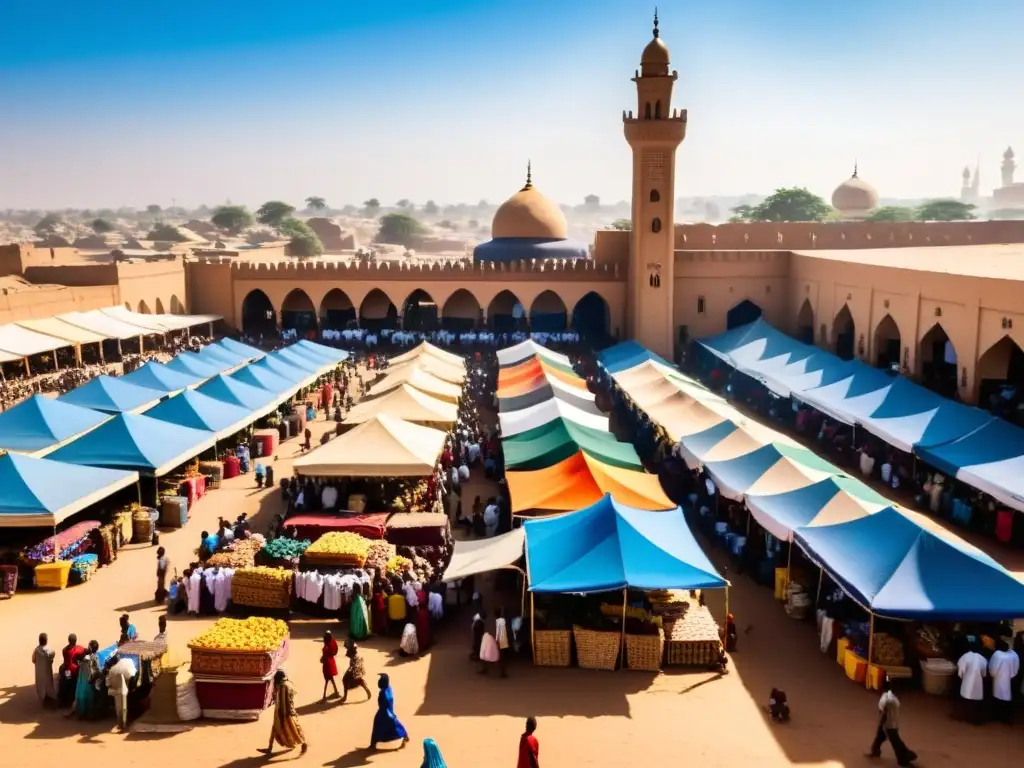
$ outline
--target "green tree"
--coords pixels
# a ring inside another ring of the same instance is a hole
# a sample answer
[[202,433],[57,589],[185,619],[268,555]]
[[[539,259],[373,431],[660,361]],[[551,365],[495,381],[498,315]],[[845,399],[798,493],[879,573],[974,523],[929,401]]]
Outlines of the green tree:
[[403,210],[410,210],[413,206],[410,200],[406,198],[403,198],[396,203],[396,207]]
[[377,216],[381,208],[381,204],[377,198],[371,198],[363,202],[363,210],[365,215],[372,218]]
[[58,213],[47,213],[38,221],[34,227],[35,233],[40,236],[44,236],[52,234],[64,224],[63,218]]
[[158,224],[147,234],[146,239],[161,242],[184,242],[188,239],[175,227],[168,224]]
[[216,207],[211,217],[211,222],[219,228],[231,234],[236,234],[245,228],[253,225],[254,221],[253,216],[245,206],[227,205]]
[[284,202],[275,200],[264,203],[256,212],[256,218],[262,224],[273,227],[279,227],[282,222],[293,214],[296,208]]
[[627,218],[615,219],[611,224],[611,228],[616,230],[625,231],[631,231],[632,227],[632,220]]
[[729,221],[772,222],[816,222],[825,220],[833,210],[823,199],[804,188],[779,188],[759,204],[755,206],[740,205],[732,209],[733,216]]
[[388,213],[380,219],[380,229],[376,237],[376,242],[401,245],[407,248],[412,247],[417,239],[423,235],[426,231],[421,222],[408,213]]
[[103,234],[108,233],[114,230],[114,225],[109,221],[103,218],[95,218],[90,224],[91,229],[98,234]]
[[156,204],[151,204],[146,206],[146,212],[152,216],[158,216],[162,211],[161,206]]
[[927,200],[917,208],[915,217],[919,221],[959,221],[975,219],[974,211],[977,206],[950,198]]
[[439,206],[432,200],[428,200],[425,204],[423,208],[423,212],[427,215],[433,216],[439,214]]
[[305,201],[307,208],[318,211],[324,210],[328,207],[324,198],[317,196],[309,196]]
[[876,209],[867,217],[867,221],[884,222],[902,222],[913,221],[915,217],[915,209],[904,206],[883,206]]
[[994,220],[1024,220],[1024,208],[1005,208],[992,211],[987,214],[987,218]]
[[321,239],[307,223],[291,217],[285,219],[279,224],[278,229],[282,234],[289,238],[288,252],[292,255],[307,258],[323,255],[324,249]]

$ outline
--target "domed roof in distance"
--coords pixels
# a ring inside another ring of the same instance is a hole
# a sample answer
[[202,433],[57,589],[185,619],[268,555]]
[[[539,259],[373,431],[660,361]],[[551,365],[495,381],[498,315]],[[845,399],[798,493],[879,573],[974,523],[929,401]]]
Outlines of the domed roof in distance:
[[878,207],[879,195],[873,186],[859,177],[856,166],[852,177],[841,183],[832,194],[832,206],[841,213],[866,213]]
[[657,11],[655,11],[653,33],[653,38],[643,51],[641,58],[641,68],[643,76],[663,76],[668,74],[670,63],[670,53],[668,47],[660,37]]
[[565,216],[557,204],[533,188],[530,169],[528,171],[526,185],[500,206],[493,217],[491,235],[496,238],[563,239],[567,238],[567,224]]

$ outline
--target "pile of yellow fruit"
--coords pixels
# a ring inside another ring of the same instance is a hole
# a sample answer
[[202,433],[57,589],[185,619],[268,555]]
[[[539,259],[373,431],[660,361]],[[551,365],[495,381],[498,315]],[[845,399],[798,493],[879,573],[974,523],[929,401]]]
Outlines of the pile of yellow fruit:
[[359,568],[364,566],[371,541],[355,533],[331,531],[327,533],[306,549],[305,556],[309,562],[326,564],[343,565]]
[[395,555],[388,560],[386,568],[386,572],[390,574],[401,574],[412,569],[413,567],[413,562],[407,558],[397,555]]
[[271,652],[278,650],[288,635],[288,625],[280,620],[261,617],[251,617],[243,620],[227,618],[220,619],[208,630],[188,643],[188,648],[214,651]]
[[281,569],[262,566],[258,566],[236,570],[232,580],[232,589],[241,588],[268,590],[290,590],[293,576],[292,572]]

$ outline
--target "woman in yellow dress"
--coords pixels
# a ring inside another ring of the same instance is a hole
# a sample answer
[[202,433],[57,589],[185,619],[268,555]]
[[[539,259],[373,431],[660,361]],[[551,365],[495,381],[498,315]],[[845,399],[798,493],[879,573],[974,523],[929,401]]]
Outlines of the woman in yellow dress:
[[308,747],[303,731],[299,723],[295,705],[295,691],[284,670],[280,669],[276,673],[274,679],[274,720],[268,748],[259,751],[271,756],[275,742],[289,750],[301,745],[301,754],[305,753]]

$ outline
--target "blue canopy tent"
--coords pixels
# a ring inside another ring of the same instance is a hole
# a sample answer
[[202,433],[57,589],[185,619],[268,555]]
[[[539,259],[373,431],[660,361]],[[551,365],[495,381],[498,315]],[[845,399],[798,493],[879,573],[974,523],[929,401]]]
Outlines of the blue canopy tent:
[[138,481],[138,472],[77,466],[46,459],[29,457],[19,454],[0,455],[0,527],[55,527],[71,516]]
[[761,370],[757,375],[766,388],[780,397],[796,396],[810,389],[825,387],[848,377],[855,363],[843,360],[831,354],[819,350],[813,354],[788,363],[780,369]]
[[210,432],[179,426],[144,415],[121,413],[99,427],[57,450],[50,456],[53,460],[88,466],[130,469],[156,476],[165,474],[214,445],[214,435]]
[[826,385],[801,392],[793,392],[793,397],[810,405],[816,409],[837,420],[851,425],[856,423],[856,418],[850,414],[850,407],[864,409],[876,407],[884,397],[885,391],[895,380],[889,373],[853,360],[844,377]]
[[279,396],[264,389],[252,386],[231,377],[220,374],[199,387],[196,391],[220,401],[242,407],[253,413],[254,418],[264,414],[272,410],[280,400]]
[[308,340],[301,340],[294,346],[311,351],[325,358],[330,362],[339,363],[345,360],[349,357],[349,352],[313,342]]
[[266,353],[257,348],[230,338],[226,337],[219,340],[218,344],[234,354],[243,356],[250,360],[256,360],[264,357]]
[[248,362],[245,356],[234,353],[223,347],[214,344],[210,344],[201,348],[197,354],[203,361],[208,361],[212,364],[223,365],[227,366],[224,370],[236,368]]
[[316,372],[290,365],[272,353],[251,364],[250,367],[265,370],[287,380],[298,387],[303,387],[316,380]]
[[[708,340],[699,343],[740,370],[752,369],[756,370],[758,365],[780,367],[791,361],[796,361],[810,356],[816,348],[804,344],[776,329],[761,318],[753,322]],[[734,331],[746,331],[741,334],[731,335]]]
[[991,496],[1011,508],[1024,512],[1024,430],[1001,419],[994,419],[977,430],[955,441],[941,445],[918,448],[915,452],[922,460],[951,476]]
[[315,350],[302,346],[298,343],[281,350],[289,353],[294,356],[304,359],[318,366],[318,373],[325,373],[336,366],[336,362],[325,357]]
[[195,352],[185,351],[177,355],[165,365],[168,369],[204,379],[208,379],[215,376],[227,367],[224,363],[212,363],[199,357]]
[[904,620],[963,620],[994,621],[1024,616],[1024,584],[987,556],[946,534],[932,533],[892,507],[860,519],[836,525],[800,528],[795,531],[795,540],[811,559],[825,569],[850,596],[874,615]]
[[322,362],[318,362],[296,352],[291,348],[284,348],[268,354],[266,360],[276,360],[293,368],[304,371],[315,377],[326,369],[326,365]]
[[266,390],[276,395],[283,395],[287,393],[294,393],[298,388],[296,384],[290,380],[264,368],[255,367],[250,363],[229,376],[246,384]]
[[149,361],[131,373],[121,377],[122,381],[166,393],[172,393],[200,385],[204,379],[200,377],[174,370],[159,362]]
[[166,395],[166,392],[132,384],[106,375],[100,375],[57,398],[62,402],[108,413],[131,412],[141,411],[153,406]]
[[98,426],[110,418],[109,414],[100,412],[41,395],[34,395],[0,414],[0,449],[28,453],[44,453],[57,447],[61,444]]
[[590,593],[632,588],[645,590],[664,589],[711,589],[728,587],[728,583],[715,569],[694,538],[680,510],[653,512],[631,508],[618,503],[609,494],[585,509],[556,517],[525,522],[527,567],[530,592],[547,593]]
[[749,494],[764,494],[781,493],[810,485],[827,477],[839,474],[839,470],[822,461],[814,454],[804,449],[794,450],[788,447],[770,443],[739,456],[719,461],[706,461],[703,467],[711,477],[722,496],[741,502]]
[[175,425],[212,432],[217,439],[222,439],[238,432],[246,427],[256,418],[250,410],[236,405],[212,398],[198,391],[187,390],[162,402],[154,408],[146,412],[147,416]]
[[648,360],[652,360],[673,368],[672,364],[647,349],[635,341],[629,341],[621,342],[598,353],[598,359],[607,371],[613,374],[629,369]]

